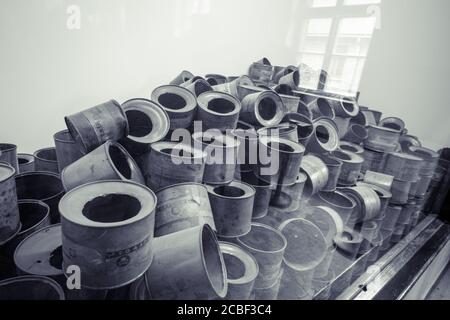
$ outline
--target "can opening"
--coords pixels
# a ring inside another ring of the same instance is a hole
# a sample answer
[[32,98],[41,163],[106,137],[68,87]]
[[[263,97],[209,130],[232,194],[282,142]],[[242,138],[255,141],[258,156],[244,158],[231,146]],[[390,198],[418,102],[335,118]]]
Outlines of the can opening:
[[56,150],[53,148],[49,149],[41,150],[36,153],[36,157],[44,160],[53,161],[57,161],[57,157]]
[[269,98],[265,98],[260,101],[260,102],[257,109],[258,109],[258,113],[259,113],[263,120],[270,120],[274,119],[277,113],[277,105],[275,101],[273,99]]
[[332,108],[327,100],[322,98],[319,98],[317,101],[317,106],[321,114],[326,117],[332,118],[335,116],[333,108]]
[[114,145],[110,145],[108,151],[112,162],[115,167],[125,179],[131,179],[132,172],[128,161],[129,160],[125,153],[118,147]]
[[202,238],[202,248],[205,265],[208,276],[213,287],[218,294],[223,294],[224,289],[225,285],[224,273],[222,261],[220,254],[220,250],[218,246],[217,240],[211,230],[203,227]]
[[348,154],[344,152],[338,151],[336,151],[332,154],[339,159],[343,160],[344,161],[351,161],[352,159],[352,157]]
[[0,151],[11,151],[17,148],[15,145],[11,144],[0,144]]
[[245,195],[245,191],[239,188],[231,186],[222,186],[215,188],[214,191],[217,194],[221,196],[232,198],[237,198],[241,197]]
[[22,231],[26,231],[40,223],[46,216],[48,212],[48,208],[36,203],[25,202],[23,203],[19,203],[20,220],[22,225]]
[[385,123],[384,122],[383,127],[391,129],[398,131],[402,131],[403,128],[399,125],[395,123]]
[[[190,158],[194,158],[194,154],[183,149],[178,149],[169,148],[165,149],[162,149],[161,152],[162,153],[172,156],[173,155],[181,157]],[[178,153],[176,153],[173,151],[178,151]]]
[[349,113],[353,113],[355,111],[355,107],[354,104],[347,102],[343,102],[342,105],[344,109],[345,110]]
[[224,261],[226,266],[227,272],[227,276],[228,280],[235,280],[240,279],[244,277],[246,272],[245,265],[242,261],[233,255],[229,254],[223,253]]
[[198,81],[196,81],[194,85],[194,90],[197,97],[201,95],[203,93],[208,92],[212,90],[209,84],[206,82],[202,80]]
[[240,241],[250,248],[255,249],[261,251],[272,252],[279,251],[284,249],[286,244],[284,238],[276,232],[271,230],[267,227],[253,225],[250,233],[244,236],[239,238]]
[[130,136],[139,137],[139,138],[144,137],[148,135],[152,132],[153,128],[153,124],[149,116],[143,112],[135,110],[130,110],[125,112],[128,120],[130,129],[129,134]]
[[19,157],[18,159],[18,163],[21,165],[27,164],[31,163],[31,160],[30,159],[22,158]]
[[326,127],[322,125],[318,125],[316,129],[316,135],[319,141],[319,142],[324,144],[328,143],[330,139],[330,135],[327,128]]
[[51,252],[49,260],[50,265],[55,268],[59,270],[62,270],[63,268],[63,255],[62,246],[60,246],[55,249],[55,250]]
[[16,177],[16,182],[17,192],[19,200],[22,199],[29,199],[44,200],[49,199],[58,195],[64,191],[61,181],[58,176],[50,174],[40,173],[34,173],[32,174],[28,174],[20,175]]
[[141,205],[139,200],[129,195],[119,194],[110,194],[98,197],[86,203],[83,208],[82,214],[91,221],[103,223],[112,223],[126,221],[136,216],[141,211]]
[[177,94],[171,93],[163,93],[158,99],[159,102],[163,107],[174,110],[179,110],[185,108],[187,104],[186,100],[184,98]]
[[340,148],[345,151],[356,153],[358,152],[357,148],[353,146],[349,145],[341,145]]
[[231,101],[221,98],[215,98],[217,99],[212,99],[208,104],[208,109],[214,112],[220,113],[223,114],[227,114],[232,112],[235,110],[235,106]]

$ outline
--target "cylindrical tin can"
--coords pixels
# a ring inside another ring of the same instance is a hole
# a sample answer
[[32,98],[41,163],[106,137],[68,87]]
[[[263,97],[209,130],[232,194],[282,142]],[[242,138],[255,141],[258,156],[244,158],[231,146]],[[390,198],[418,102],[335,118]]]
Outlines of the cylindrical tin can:
[[46,149],[41,149],[37,151],[34,153],[35,161],[35,169],[36,171],[47,172],[52,172],[58,174],[59,174],[57,154],[55,148],[44,148]]
[[314,125],[311,120],[311,119],[305,116],[298,113],[288,113],[282,121],[284,123],[288,123],[297,126],[297,135],[298,139],[297,141],[301,144],[306,147],[314,132]]
[[392,190],[392,186],[394,181],[394,177],[380,173],[371,171],[366,171],[364,177],[364,183],[380,187],[381,188],[390,192]]
[[414,194],[415,194],[416,197],[424,197],[426,194],[428,190],[430,185],[433,178],[433,176],[423,176],[421,175],[416,185],[417,188]]
[[296,183],[303,157],[306,149],[300,144],[286,139],[274,137],[260,137],[259,156],[260,164],[256,169],[256,175],[261,179],[272,184],[283,185],[292,185]]
[[204,132],[210,129],[216,129],[222,132],[236,128],[239,117],[239,114],[241,110],[241,104],[235,97],[227,93],[210,91],[202,94],[197,98],[199,108],[198,108],[196,116],[196,121],[201,121],[202,127],[202,131]]
[[351,186],[355,185],[357,181],[361,174],[362,167],[364,162],[364,159],[356,154],[350,152],[338,150],[331,154],[343,163],[340,174],[338,180],[339,185],[346,186]]
[[168,114],[161,106],[154,102],[146,99],[139,98],[126,101],[122,106],[128,121],[129,127],[129,132],[128,136],[120,140],[120,144],[122,144],[133,157],[141,156],[150,150],[150,144],[161,141],[168,134],[170,126],[170,120]]
[[56,152],[56,160],[57,158],[59,172],[61,173],[64,168],[81,158],[84,155],[77,144],[73,139],[68,130],[64,130],[59,132],[54,135],[54,139]]
[[390,117],[388,118],[382,119],[379,124],[382,127],[388,128],[402,132],[404,132],[405,128],[405,122],[399,118],[394,117]]
[[409,195],[412,184],[412,182],[408,181],[404,181],[396,179],[394,179],[394,182],[392,188],[392,196],[391,203],[399,205],[403,205],[407,203],[409,198]]
[[229,184],[222,186],[207,186],[212,210],[217,231],[217,234],[222,237],[234,238],[246,235],[250,232],[253,213],[253,206],[256,192],[254,188],[248,184],[236,181],[234,181]]
[[13,144],[10,144],[0,143],[0,162],[5,162],[10,165],[15,169],[16,173],[19,173],[19,169],[17,153],[17,146]]
[[30,172],[17,175],[16,178],[17,195],[19,200],[39,200],[47,204],[50,208],[50,215],[52,223],[58,223],[60,220],[60,214],[58,208],[58,204],[64,193],[64,189],[61,181],[59,175],[48,172]]
[[268,83],[272,77],[273,70],[272,66],[268,64],[258,63],[253,63],[250,67],[248,73],[248,75],[252,80],[259,81],[266,83]]
[[297,89],[300,83],[300,73],[298,69],[296,69],[279,79],[278,83],[280,84],[284,84],[288,85],[293,89]]
[[341,150],[351,152],[356,154],[360,156],[363,156],[364,154],[364,150],[360,145],[344,141],[341,141],[340,143],[340,147],[339,147]]
[[350,125],[349,129],[343,139],[345,141],[352,142],[350,143],[360,144],[365,141],[368,137],[368,133],[367,129],[363,126],[356,124],[352,124],[354,125]]
[[364,173],[368,171],[377,172],[382,172],[383,170],[386,158],[386,153],[373,150],[367,148],[367,145],[364,150],[364,154],[361,156],[364,158],[364,162],[361,171]]
[[227,184],[233,181],[236,168],[237,160],[240,144],[239,140],[235,137],[226,135],[218,132],[197,132],[192,135],[195,147],[204,151],[207,155],[203,178],[203,183],[214,185],[220,185]]
[[336,190],[343,165],[342,161],[335,157],[324,155],[316,155],[327,165],[329,173],[329,176],[327,184],[323,189],[323,191],[330,192],[332,192]]
[[227,272],[228,290],[225,300],[249,300],[254,287],[254,283],[259,271],[259,267],[255,258],[249,253],[244,250],[240,247],[234,244],[225,242],[220,242],[219,244],[222,252]]
[[18,198],[16,192],[15,169],[9,165],[0,163],[0,246],[12,239],[19,232],[21,227],[19,210],[18,205]]
[[128,153],[119,143],[108,141],[103,145],[81,158],[67,167],[62,172],[61,177],[63,185],[66,191],[69,191],[84,184],[97,181],[108,180],[116,180],[133,181],[144,185],[144,179],[139,168],[132,158]]
[[333,119],[338,129],[339,138],[342,139],[345,137],[348,131],[351,124],[350,122],[351,118],[344,118],[336,116],[334,119]]
[[279,293],[283,271],[284,270],[280,270],[280,272],[278,276],[273,283],[263,288],[259,288],[255,286],[252,294],[254,298],[250,300],[271,301],[277,300]]
[[205,225],[185,230],[155,239],[154,250],[155,253],[153,262],[145,275],[151,298],[158,300],[162,299],[167,300],[198,300],[225,298],[228,288],[226,267],[218,241],[214,232],[209,225]]
[[419,172],[421,168],[423,163],[422,159],[408,154],[402,153],[391,153],[387,155],[387,156],[384,168],[384,172],[385,174],[394,176],[398,180],[414,182],[419,178]]
[[313,119],[317,119],[323,117],[331,119],[334,119],[336,116],[335,112],[333,108],[327,99],[323,98],[318,98],[308,105],[308,107],[311,111],[313,116]]
[[35,171],[35,159],[33,155],[27,154],[18,154],[19,172],[17,173],[22,173],[31,172]]
[[197,80],[193,82],[185,88],[187,89],[193,93],[197,98],[204,93],[214,91],[214,90],[211,85],[217,85],[217,82],[209,83],[208,80],[202,79],[197,79]]
[[314,195],[323,190],[328,182],[329,177],[329,173],[328,168],[324,162],[319,158],[315,156],[309,154],[304,156],[301,164],[301,171],[306,174],[307,178],[304,190],[304,197],[309,198]]
[[129,129],[127,119],[125,114],[119,103],[114,100],[110,101],[70,116],[65,117],[65,121],[72,137],[77,143],[83,152],[84,153],[88,153],[108,141],[117,141],[125,137],[129,134]]
[[297,125],[294,124],[284,123],[277,126],[269,127],[265,127],[258,130],[258,134],[261,138],[265,136],[282,138],[293,141],[293,142],[297,142],[299,141],[297,129]]
[[82,286],[91,289],[113,289],[129,284],[141,276],[149,267],[153,258],[153,251],[152,247],[154,232],[156,197],[154,193],[146,187],[132,182],[116,181],[103,181],[87,184],[72,190],[61,199],[59,207],[61,213],[63,258],[64,269],[72,264],[80,267],[82,274],[81,282]]
[[248,76],[244,75],[236,78],[231,81],[229,81],[213,86],[213,89],[217,92],[219,92],[224,93],[233,97],[237,99],[239,99],[239,93],[238,88],[242,86],[254,86],[255,84]]
[[246,183],[252,186],[256,191],[253,209],[253,214],[252,219],[259,219],[263,218],[267,215],[271,198],[273,188],[271,184],[264,181],[260,179],[252,172],[241,172],[241,180]]
[[183,70],[178,76],[169,83],[172,85],[180,85],[185,82],[190,80],[190,79],[194,78],[194,76],[191,72],[184,70]]
[[376,218],[380,215],[381,207],[381,200],[376,192],[371,187],[365,186],[358,186],[351,188],[345,188],[341,190],[356,203],[356,208],[354,217],[356,223],[361,222],[368,221],[372,220]]
[[199,184],[186,183],[172,186],[159,190],[156,194],[158,201],[156,209],[155,224],[155,236],[160,237],[183,230],[206,224],[210,225],[213,230],[216,230],[211,207],[209,200],[207,188],[203,185]]
[[[279,290],[278,297],[279,300],[311,300],[312,296],[312,281],[313,273],[310,271],[305,272],[297,271],[293,269],[284,263],[283,268],[281,283]],[[306,279],[308,282],[306,285],[304,282]]]
[[169,142],[159,142],[151,145],[151,151],[145,155],[142,170],[144,174],[147,186],[156,191],[169,186],[187,182],[197,183],[201,183],[203,179],[207,154],[200,149],[187,145]]
[[238,245],[245,249],[254,256],[258,263],[260,271],[255,282],[255,288],[260,289],[271,287],[279,278],[281,266],[287,243],[286,239],[281,232],[271,227],[257,223],[253,223],[250,233],[242,237],[237,238]]
[[403,208],[401,206],[389,205],[386,210],[386,216],[384,220],[383,219],[382,227],[381,229],[385,231],[389,231],[393,232],[401,214]]
[[262,91],[262,92],[251,94],[245,97],[242,101],[242,108],[240,116],[240,119],[253,125],[264,126],[271,126],[278,125],[282,120],[287,112],[285,105],[279,95],[273,91]]
[[197,100],[193,93],[183,87],[168,85],[170,86],[162,86],[155,89],[152,93],[152,101],[156,102],[168,113],[170,120],[170,130],[183,129],[189,128],[193,124],[197,106]]
[[284,212],[294,212],[300,208],[300,204],[303,194],[304,187],[307,180],[307,176],[303,173],[299,173],[298,179],[294,185],[288,186],[278,185],[273,193],[273,195],[270,203],[272,207],[273,207]]
[[337,150],[339,146],[339,141],[338,130],[336,124],[331,119],[327,118],[319,118],[314,121],[314,133],[311,138],[307,146],[307,151],[311,153],[321,154],[329,152],[332,152]]
[[356,208],[356,205],[354,201],[346,195],[340,191],[336,191],[334,192],[320,192],[314,197],[310,200],[310,204],[316,206],[324,206],[329,207],[338,213],[342,220],[345,226],[348,224]]
[[370,125],[368,129],[368,137],[365,143],[366,146],[371,149],[374,150],[386,152],[394,152],[399,144],[399,140],[401,135],[400,131],[378,126]]
[[47,300],[65,300],[64,291],[58,283],[51,279],[46,277],[30,276],[26,276],[22,277],[12,278],[0,282],[0,300],[8,300],[12,301],[23,300],[34,300],[38,301]]

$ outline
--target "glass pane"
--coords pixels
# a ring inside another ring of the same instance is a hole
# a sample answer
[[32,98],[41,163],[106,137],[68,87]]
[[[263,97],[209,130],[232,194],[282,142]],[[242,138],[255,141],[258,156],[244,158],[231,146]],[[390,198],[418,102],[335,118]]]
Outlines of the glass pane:
[[359,85],[362,73],[364,67],[365,59],[363,58],[357,58],[341,56],[332,56],[329,72],[329,76],[326,88],[327,91],[335,92],[354,95],[358,90]]
[[311,3],[311,7],[315,8],[326,7],[335,7],[337,4],[337,0],[312,0]]
[[334,54],[338,54],[362,56],[366,56],[368,52],[376,20],[374,17],[365,17],[361,18],[350,18],[342,19],[340,23],[333,52]]
[[322,68],[324,59],[324,55],[320,54],[316,54],[302,53],[299,57],[298,62],[300,70],[301,77],[300,78],[300,86],[302,87],[316,89],[319,82],[320,71]]

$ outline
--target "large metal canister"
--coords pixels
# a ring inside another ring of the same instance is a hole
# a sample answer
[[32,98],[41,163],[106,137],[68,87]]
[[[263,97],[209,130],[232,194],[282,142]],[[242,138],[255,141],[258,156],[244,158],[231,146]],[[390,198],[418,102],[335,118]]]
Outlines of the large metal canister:
[[223,132],[231,129],[235,129],[239,118],[239,114],[241,110],[241,104],[235,97],[227,93],[210,91],[202,94],[197,99],[199,108],[198,108],[196,116],[196,121],[201,121],[202,125],[202,130],[206,131],[210,129],[216,129]]
[[59,172],[60,172],[69,165],[81,158],[84,155],[75,141],[70,134],[69,130],[64,130],[59,132],[54,135],[54,139],[58,164]]
[[170,142],[159,142],[151,145],[151,151],[145,154],[142,169],[146,182],[147,186],[155,192],[163,188],[173,185],[190,182],[195,183],[201,183],[203,179],[207,154],[200,149],[187,145]]
[[242,108],[240,116],[240,119],[253,125],[262,126],[271,126],[278,125],[282,120],[287,112],[285,105],[279,95],[273,91],[263,91],[246,96],[242,101]]
[[365,160],[360,156],[356,154],[346,151],[337,150],[331,154],[343,163],[338,180],[339,185],[344,186],[351,186],[355,185],[357,181],[361,174],[362,167]]
[[204,185],[192,183],[186,183],[172,186],[159,190],[156,194],[158,201],[156,209],[155,226],[155,236],[159,237],[205,224],[210,225],[213,230],[216,230],[213,216],[207,189]]
[[19,172],[17,173],[22,173],[31,172],[35,171],[35,159],[33,155],[27,154],[18,154]]
[[133,157],[137,157],[149,151],[150,149],[150,144],[163,140],[166,135],[168,134],[170,126],[170,120],[168,115],[164,109],[156,103],[146,99],[138,98],[140,99],[131,99],[122,104],[123,109],[127,118],[129,126],[129,135],[120,141],[120,142]]
[[260,271],[255,281],[255,288],[260,289],[270,288],[279,278],[283,258],[287,244],[286,239],[282,233],[271,227],[258,223],[253,223],[252,226],[251,232],[244,236],[237,239],[237,243],[255,257],[258,263]]
[[19,172],[19,168],[17,154],[17,146],[13,144],[0,143],[0,162],[3,162],[7,163],[13,167],[17,173]]
[[203,178],[203,183],[214,185],[221,185],[230,183],[234,178],[238,157],[240,143],[237,138],[220,133],[218,132],[197,132],[193,134],[194,145],[196,148],[204,150],[207,155]]
[[83,111],[70,116],[65,117],[66,124],[74,140],[77,142],[83,153],[88,153],[108,141],[117,141],[125,137],[129,134],[129,128],[126,116],[118,101],[112,100],[107,102]]
[[167,113],[170,119],[170,130],[183,129],[189,128],[193,124],[197,106],[197,100],[193,93],[185,88],[178,86],[162,86],[155,89],[152,93],[152,98],[151,100],[159,104]]
[[116,180],[133,181],[138,183],[145,184],[144,178],[139,168],[133,159],[129,154],[119,143],[109,141],[104,144],[63,169],[61,176],[62,183],[67,192],[86,183],[105,180]]
[[246,235],[250,232],[253,213],[254,201],[256,192],[253,187],[245,183],[237,181],[233,181],[230,184],[222,186],[207,186],[212,210],[217,231],[217,234],[222,237],[233,238]]
[[36,300],[34,301],[53,300],[65,300],[64,291],[58,283],[51,279],[46,277],[32,276],[26,276],[9,279],[0,282],[0,300],[7,300],[16,301],[20,300],[24,301]]
[[331,119],[327,118],[319,118],[314,121],[314,128],[315,130],[307,146],[307,151],[311,153],[324,154],[322,153],[332,152],[337,150],[339,146],[339,139],[338,130],[336,124]]
[[52,172],[58,174],[59,174],[57,154],[56,149],[52,147],[53,148],[47,148],[38,150],[34,153],[35,161],[35,169],[36,171],[47,172]]
[[269,64],[265,63],[261,63],[255,62],[249,67],[248,76],[253,80],[268,83],[272,77],[273,72],[273,68],[274,67]]
[[9,165],[0,163],[0,245],[2,245],[11,239],[19,232],[21,227],[17,196],[16,191],[16,183],[14,177],[16,173],[15,169]]
[[63,261],[64,269],[71,265],[78,265],[82,271],[81,286],[91,289],[113,289],[129,284],[141,276],[149,267],[153,258],[153,244],[156,198],[155,194],[149,189],[144,186],[132,182],[116,181],[102,181],[87,184],[72,190],[61,199],[59,207],[61,213],[62,233]]
[[336,116],[335,112],[333,108],[328,100],[324,98],[318,98],[308,105],[308,107],[311,111],[313,116],[313,119],[315,119],[323,117],[331,119],[334,119]]
[[365,146],[370,149],[382,152],[394,152],[399,145],[399,140],[401,135],[400,131],[388,128],[371,125],[368,128],[368,137],[365,143]]
[[421,158],[411,155],[403,153],[391,153],[387,155],[384,167],[384,174],[395,176],[395,179],[406,181],[414,182],[419,179],[419,172],[423,165],[423,161]]
[[254,287],[254,283],[259,271],[259,267],[257,261],[252,255],[235,244],[224,242],[219,243],[223,256],[227,272],[228,288],[228,292],[226,298],[228,300],[249,300]]
[[50,208],[50,215],[52,223],[58,223],[60,220],[60,216],[58,208],[58,204],[61,198],[64,194],[64,190],[59,175],[48,172],[30,172],[17,175],[16,178],[17,195],[19,200],[39,200],[47,204]]
[[155,239],[154,250],[154,260],[145,275],[151,298],[158,300],[210,300],[226,297],[228,288],[226,267],[216,235],[209,225],[205,225],[185,230]]
[[368,171],[377,172],[382,172],[385,164],[387,154],[384,152],[377,151],[369,149],[367,146],[364,148],[364,152],[362,156],[364,159],[364,163],[363,163],[361,171],[364,173]]

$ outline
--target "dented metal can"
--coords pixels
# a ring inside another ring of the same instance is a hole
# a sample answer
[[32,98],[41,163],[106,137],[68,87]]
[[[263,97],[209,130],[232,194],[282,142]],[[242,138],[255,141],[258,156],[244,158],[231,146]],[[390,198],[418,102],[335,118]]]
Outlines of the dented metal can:
[[9,165],[0,163],[0,245],[2,245],[15,237],[20,230],[21,227],[19,210],[18,205],[18,200],[16,192],[15,169]]
[[[60,174],[64,168],[76,161],[84,156],[84,153],[82,152],[77,144],[70,134],[69,130],[64,130],[55,134],[54,137],[56,156],[57,161],[58,165],[58,170]],[[36,169],[39,170],[39,168]]]

